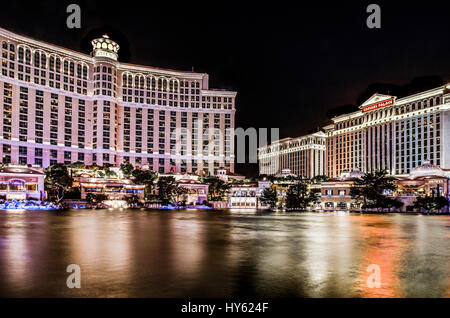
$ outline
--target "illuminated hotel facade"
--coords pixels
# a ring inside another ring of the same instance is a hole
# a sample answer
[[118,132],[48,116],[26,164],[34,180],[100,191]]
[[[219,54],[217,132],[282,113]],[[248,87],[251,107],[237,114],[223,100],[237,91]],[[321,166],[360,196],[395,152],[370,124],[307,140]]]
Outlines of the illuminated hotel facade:
[[212,172],[222,166],[234,172],[234,125],[236,92],[209,89],[209,74],[179,71],[127,64],[118,61],[119,45],[106,36],[92,41],[93,51],[90,56],[19,35],[0,28],[0,40],[2,56],[0,79],[0,110],[4,116],[0,126],[0,155],[3,163],[36,164],[45,168],[56,163],[82,162],[88,165],[96,164],[102,166],[106,164],[117,166],[124,162],[129,162],[136,166],[146,166],[161,173],[174,172],[201,173]]
[[383,169],[392,175],[407,175],[415,168],[427,161],[445,170],[450,168],[450,84],[402,98],[386,95],[376,94],[360,106],[360,111],[333,118],[331,125],[324,127],[327,137],[327,174],[331,177],[338,177],[342,171],[351,171],[355,169],[359,169],[364,172]]
[[325,175],[326,145],[326,139],[327,135],[322,132],[312,134],[296,138],[287,138],[273,142],[269,145],[258,149],[258,157],[260,174],[273,175],[279,174],[284,170],[289,169],[291,173],[309,179],[319,175]]
[[[293,173],[310,178],[316,174],[325,174],[332,178],[339,177],[342,173],[358,170],[365,172],[383,169],[393,176],[406,176],[415,168],[428,161],[446,171],[450,171],[450,84],[440,87],[402,98],[386,95],[376,94],[360,106],[360,110],[333,118],[331,124],[322,128],[326,134],[319,138],[320,142],[301,146],[298,141],[308,137],[280,140],[267,147],[260,148],[259,155],[260,173],[274,175],[284,168],[289,168]],[[312,148],[320,157],[324,154],[325,160],[312,160],[303,161],[304,155],[299,155],[299,151],[311,151]]]

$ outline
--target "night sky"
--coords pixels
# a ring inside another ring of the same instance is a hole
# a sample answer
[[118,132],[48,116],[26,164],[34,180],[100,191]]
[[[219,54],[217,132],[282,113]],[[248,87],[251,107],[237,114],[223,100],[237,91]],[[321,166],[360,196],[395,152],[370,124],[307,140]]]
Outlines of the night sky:
[[[328,111],[341,105],[357,104],[362,95],[374,92],[387,93],[378,83],[391,83],[399,86],[408,84],[413,79],[428,76],[450,82],[450,20],[444,2],[405,2],[363,1],[328,4],[322,1],[314,1],[311,5],[298,0],[296,6],[279,1],[266,4],[262,1],[244,7],[244,1],[208,2],[184,1],[184,5],[171,1],[125,1],[71,1],[11,1],[2,3],[0,14],[0,26],[15,32],[86,53],[90,52],[90,40],[106,31],[122,46],[118,56],[121,61],[166,68],[209,73],[211,87],[238,91],[236,121],[236,127],[279,127],[281,137],[296,137],[326,123]],[[80,4],[82,12],[82,29],[71,29],[66,28],[66,6],[71,3]],[[366,6],[374,2],[381,6],[382,29],[368,29],[366,25]],[[256,165],[239,165],[237,171],[244,173],[255,171]]]

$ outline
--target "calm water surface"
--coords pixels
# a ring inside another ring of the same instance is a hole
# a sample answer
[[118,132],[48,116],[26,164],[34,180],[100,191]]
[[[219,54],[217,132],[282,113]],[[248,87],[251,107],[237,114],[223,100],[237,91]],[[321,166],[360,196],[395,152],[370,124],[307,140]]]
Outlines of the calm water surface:
[[[119,211],[98,210],[92,211],[48,212],[0,212],[0,297],[218,297],[241,296],[280,297],[450,297],[450,216],[392,215],[366,215],[343,213],[308,213],[286,214],[244,212],[203,212]],[[81,268],[81,289],[66,288],[66,269],[69,264],[78,264]],[[366,282],[370,274],[366,268],[375,263],[381,268],[381,288],[368,288]]]

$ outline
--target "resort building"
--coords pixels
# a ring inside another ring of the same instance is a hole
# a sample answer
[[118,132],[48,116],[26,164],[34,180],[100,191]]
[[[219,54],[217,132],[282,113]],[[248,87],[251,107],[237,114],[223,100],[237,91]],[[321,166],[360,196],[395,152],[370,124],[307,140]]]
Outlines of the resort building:
[[404,203],[404,209],[407,211],[412,211],[415,200],[419,196],[434,196],[432,197],[442,196],[450,200],[449,186],[450,184],[450,169],[444,170],[439,167],[439,166],[431,164],[431,162],[427,160],[420,166],[413,169],[411,173],[407,176],[396,177],[395,181],[397,188],[395,195]]
[[126,197],[130,197],[136,195],[140,200],[144,200],[144,192],[145,186],[135,184],[129,179],[124,178],[118,168],[111,168],[109,175],[102,175],[104,172],[100,170],[92,169],[71,169],[71,174],[74,180],[73,184],[73,188],[77,188],[80,189],[81,195],[81,199],[84,201],[89,193],[96,194],[103,194],[107,196],[110,201],[124,200]]
[[215,176],[217,177],[223,181],[227,183],[227,182],[236,181],[241,181],[245,180],[246,177],[244,175],[240,175],[229,171],[223,167],[221,167],[216,171]]
[[[413,169],[411,173],[405,176],[394,176],[394,182],[397,188],[395,192],[391,193],[390,195],[399,199],[403,204],[401,211],[414,211],[414,203],[418,197],[425,196],[431,196],[435,197],[440,196],[450,199],[450,169],[444,170],[438,166],[432,164],[427,160],[421,165]],[[359,202],[351,197],[350,190],[356,180],[362,177],[364,173],[356,169],[350,172],[344,170],[339,177],[332,178],[321,183],[321,199],[320,208],[324,210],[360,210],[363,202]]]
[[288,169],[295,175],[310,179],[316,176],[325,174],[326,148],[326,134],[322,132],[318,132],[312,134],[296,138],[287,138],[273,142],[269,145],[258,149],[259,173],[267,175],[276,175],[282,173],[283,170]]
[[260,181],[256,184],[240,184],[232,185],[229,191],[229,202],[228,207],[235,209],[257,209],[263,207],[259,200],[265,188],[270,187],[271,184],[270,181]]
[[0,168],[0,196],[5,200],[26,200],[30,199],[41,200],[45,200],[45,190],[44,186],[45,172],[39,167],[32,167],[17,165],[8,165]]
[[358,169],[356,169],[350,172],[348,171],[343,171],[339,177],[333,178],[330,179],[321,183],[321,200],[320,207],[324,210],[357,210],[361,208],[361,203],[353,199],[350,194],[350,190],[356,180],[360,178],[365,174]]
[[338,177],[344,171],[350,171],[358,168],[365,172],[383,169],[388,171],[390,175],[406,176],[415,168],[427,161],[443,169],[450,169],[450,84],[402,98],[388,95],[375,94],[360,106],[360,111],[332,118],[332,123],[324,128],[327,135],[326,142],[327,161],[326,166],[327,175],[333,178]]
[[200,182],[200,181],[189,178],[185,178],[177,181],[177,187],[185,189],[186,193],[180,195],[178,199],[180,201],[185,201],[187,205],[203,204],[204,201],[208,201],[208,193],[209,185]]
[[108,165],[118,166],[124,162],[129,162],[135,166],[147,165],[153,170],[163,173],[173,172],[190,173],[210,173],[222,166],[234,172],[234,125],[236,92],[210,89],[208,74],[165,69],[123,63],[119,61],[119,45],[105,35],[92,41],[93,53],[89,55],[77,52],[0,29],[0,50],[2,55],[0,69],[0,112],[4,115],[0,125],[0,156],[2,163],[34,164],[45,168],[56,163],[68,164],[78,162],[88,165]]

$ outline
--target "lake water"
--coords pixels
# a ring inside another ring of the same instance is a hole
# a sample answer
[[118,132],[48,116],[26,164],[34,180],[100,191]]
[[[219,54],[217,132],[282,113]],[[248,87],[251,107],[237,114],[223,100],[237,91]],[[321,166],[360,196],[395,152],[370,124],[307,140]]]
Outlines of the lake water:
[[[248,211],[202,211],[78,210],[62,212],[43,211],[39,212],[0,211],[0,297],[218,297],[241,296],[276,297],[450,297],[450,216],[394,215],[367,215],[344,213],[260,213]],[[66,269],[69,264],[78,264],[81,269],[81,289],[69,289],[66,285],[67,274]],[[367,280],[374,272],[367,272],[367,268],[379,268],[380,288],[368,288]]]

